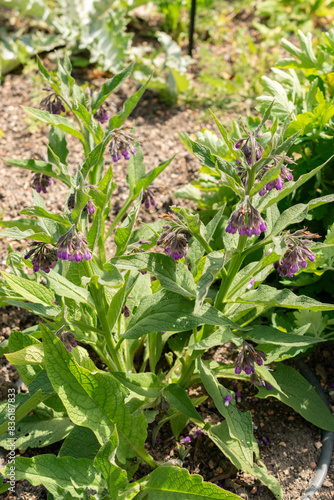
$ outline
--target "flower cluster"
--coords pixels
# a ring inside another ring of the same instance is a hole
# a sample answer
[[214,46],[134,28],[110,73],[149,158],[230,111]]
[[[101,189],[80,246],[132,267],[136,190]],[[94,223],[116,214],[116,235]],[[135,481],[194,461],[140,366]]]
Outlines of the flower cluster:
[[164,232],[160,236],[156,244],[163,247],[165,252],[176,261],[186,256],[188,251],[188,236],[189,234],[186,227],[182,223],[178,217],[174,215],[169,214],[164,216],[164,218],[171,222],[163,226]]
[[45,243],[39,242],[34,242],[30,245],[33,247],[24,257],[26,259],[33,257],[31,260],[33,265],[33,271],[37,273],[40,269],[46,273],[49,273],[51,269],[55,266],[55,263],[58,259],[57,254],[57,250]]
[[[83,211],[86,211],[91,215],[95,213],[95,207],[91,199],[89,199],[85,206],[84,205]],[[73,210],[75,205],[75,195],[73,192],[69,197],[67,201],[67,205],[69,210]]]
[[72,348],[78,347],[77,346],[78,344],[73,333],[69,331],[64,331],[64,332],[60,334],[60,339],[68,351],[69,352],[71,352]]
[[141,202],[147,210],[151,206],[155,207],[156,206],[156,202],[154,199],[154,188],[150,187],[152,188],[148,188],[143,191],[142,201]]
[[38,173],[37,173],[33,175],[33,176],[30,184],[32,188],[36,190],[37,193],[47,193],[47,188],[52,185],[52,179],[48,176],[44,174]]
[[251,375],[250,379],[251,383],[255,384],[258,378],[255,372],[255,363],[260,367],[266,359],[266,355],[263,351],[256,349],[250,344],[244,341],[240,353],[236,359],[235,364],[235,373],[240,374],[243,370],[247,375]]
[[282,277],[286,276],[291,277],[299,271],[299,267],[306,268],[307,266],[307,259],[312,262],[314,262],[315,256],[308,246],[313,241],[309,238],[319,238],[319,234],[313,234],[305,230],[299,230],[291,234],[287,232],[284,238],[288,248],[280,260],[274,263],[274,267]]
[[71,262],[75,261],[79,262],[84,259],[89,260],[92,258],[91,253],[88,248],[87,241],[84,235],[76,230],[74,224],[69,231],[60,237],[57,243],[58,247],[57,257],[63,260],[68,260]]
[[102,105],[99,109],[94,115],[94,119],[98,121],[98,122],[102,124],[108,121],[109,119],[109,115],[104,106]]
[[[249,137],[239,140],[235,145],[235,149],[240,149],[244,155],[246,161],[249,166],[253,164],[252,154],[252,150],[254,150],[254,154],[255,162],[261,160],[264,149],[256,140],[255,135],[254,137],[250,131],[249,133]],[[238,159],[236,164],[240,165],[240,161]],[[249,140],[252,143],[249,146]]]
[[[40,104],[42,108],[43,108],[51,114],[59,115],[62,113],[60,112],[65,112],[65,108],[63,103],[59,96],[54,93],[52,93],[42,100]],[[48,89],[43,89],[46,90],[50,90]]]
[[136,150],[133,144],[134,141],[136,141],[136,137],[129,133],[125,133],[122,128],[117,128],[119,129],[114,129],[111,133],[110,151],[113,161],[116,162],[120,160],[122,155],[126,160],[130,160],[130,153],[135,154]]
[[242,204],[240,208],[232,213],[232,214],[227,227],[225,231],[231,234],[234,234],[238,231],[240,235],[245,235],[249,236],[255,235],[259,235],[267,230],[265,222],[258,211],[253,207],[247,198]]
[[[281,190],[284,184],[284,180],[293,181],[293,176],[291,170],[284,164],[282,164],[280,172],[278,178],[268,183],[259,191],[259,196],[263,196],[274,188],[277,190]],[[283,160],[290,164],[295,163],[291,158],[285,156]],[[261,176],[265,174],[269,169],[273,167],[273,166],[266,165],[263,170]],[[273,158],[275,162],[279,161],[282,157],[277,156]],[[261,179],[256,179],[259,180]]]

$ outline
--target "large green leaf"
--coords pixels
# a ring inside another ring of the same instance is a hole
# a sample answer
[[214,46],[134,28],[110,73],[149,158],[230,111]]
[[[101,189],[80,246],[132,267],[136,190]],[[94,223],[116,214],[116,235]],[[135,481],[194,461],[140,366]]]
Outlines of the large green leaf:
[[104,444],[98,452],[94,461],[94,465],[101,471],[108,485],[108,493],[117,498],[117,494],[120,489],[124,489],[128,483],[126,471],[122,469],[116,464],[115,459],[116,454],[119,443],[116,426],[110,438],[105,444]]
[[147,423],[143,414],[134,419],[130,414],[128,409],[124,403],[125,394],[119,382],[108,373],[97,371],[92,373],[88,370],[79,366],[58,338],[45,327],[41,325],[45,350],[45,364],[49,378],[55,390],[61,399],[72,422],[78,425],[91,428],[102,445],[109,439],[116,424],[120,442],[117,454],[120,461],[124,462],[129,457],[140,456],[148,457],[144,447]]
[[98,93],[92,100],[92,113],[94,114],[100,107],[103,103],[109,96],[113,92],[126,81],[131,74],[133,69],[133,64],[131,64],[122,71],[116,75],[112,78],[103,83],[101,90]]
[[[263,388],[259,388],[258,396],[259,398],[275,397],[301,414],[304,418],[322,429],[334,432],[334,417],[330,412],[325,404],[315,390],[306,379],[293,368],[280,363],[276,365],[276,370],[270,374],[276,381],[281,390],[273,389],[269,391]],[[261,375],[266,379],[266,373],[261,371]]]
[[240,329],[241,327],[227,318],[219,311],[206,303],[202,307],[196,314],[194,311],[195,302],[188,300],[180,295],[171,292],[167,292],[163,290],[148,297],[144,297],[141,302],[136,313],[131,319],[128,325],[128,329],[122,336],[125,338],[138,338],[144,333],[149,333],[162,330],[178,332],[193,329],[200,325],[207,324],[221,326],[229,326],[233,328]]
[[47,278],[50,289],[58,295],[62,297],[66,297],[74,300],[78,303],[85,303],[89,305],[93,306],[93,302],[91,297],[89,293],[85,288],[77,286],[58,273],[52,270],[47,274],[45,274],[46,278]]
[[44,304],[52,306],[55,298],[54,293],[50,290],[44,286],[34,281],[7,273],[2,273],[9,287],[25,299],[35,303]]
[[164,394],[169,404],[186,416],[193,419],[198,420],[204,423],[203,419],[200,416],[197,411],[194,407],[188,395],[184,389],[177,384],[172,383],[168,385],[164,388]]
[[185,469],[169,466],[163,466],[152,472],[136,498],[139,500],[207,500],[211,499],[222,500],[240,500],[240,497],[232,493],[228,492],[217,486],[207,482],[203,482],[203,478],[199,475],[192,475]]
[[57,127],[64,131],[69,133],[73,136],[78,138],[82,142],[84,142],[84,138],[80,131],[77,130],[71,121],[64,117],[52,114],[50,114],[46,111],[34,108],[30,108],[22,106],[25,111],[32,117],[41,121]]
[[[267,472],[266,467],[260,462],[261,466],[255,463],[251,466],[242,459],[242,452],[240,442],[232,437],[231,437],[226,420],[224,422],[216,426],[212,426],[209,431],[209,436],[213,441],[231,461],[236,467],[257,478],[270,489],[278,500],[283,500],[283,492],[277,480]],[[255,449],[256,454],[258,455],[258,450]],[[253,445],[257,448],[257,444]]]
[[[62,498],[65,490],[72,495],[72,498],[82,498],[82,493],[77,493],[73,484],[73,480],[76,487],[95,488],[98,490],[104,486],[101,475],[93,465],[92,461],[84,458],[78,459],[71,457],[57,457],[53,455],[46,454],[33,457],[34,458],[17,457],[15,463],[15,470],[16,480],[25,479],[29,481],[33,486],[43,484],[55,498]],[[4,475],[9,475],[10,471],[10,464],[4,470]]]
[[[200,377],[207,391],[214,401],[217,408],[221,415],[225,417],[231,437],[239,441],[240,446],[241,458],[250,468],[253,466],[253,447],[252,443],[253,439],[253,432],[252,417],[250,411],[245,412],[241,412],[235,407],[234,394],[223,386],[219,384],[211,372],[202,362],[200,358],[196,358],[196,366],[200,374]],[[232,395],[232,400],[228,406],[225,406],[225,396]]]
[[257,343],[284,345],[289,347],[294,346],[298,346],[309,345],[325,341],[325,339],[291,333],[292,332],[285,332],[281,330],[264,325],[256,326],[251,330],[247,332],[240,334],[246,339],[250,339]]
[[129,98],[126,101],[121,112],[116,115],[109,120],[109,124],[107,130],[107,134],[114,129],[119,128],[124,122],[128,117],[137,104],[140,99],[148,86],[149,79],[140,89]]
[[151,253],[141,253],[119,257],[112,259],[109,262],[115,265],[121,269],[136,270],[143,270],[148,271],[154,275],[160,282],[163,287],[169,290],[180,294],[186,297],[195,297],[196,293],[196,286],[192,275],[185,265],[179,262],[175,262],[171,257],[163,254],[150,252]]
[[37,217],[49,219],[57,222],[67,227],[71,227],[71,223],[66,215],[62,213],[56,213],[50,212],[41,207],[33,206],[32,207],[28,207],[24,209],[20,212],[21,214],[26,215],[33,217]]
[[[56,418],[46,420],[30,421],[22,421],[17,425],[15,435],[17,439],[15,444],[17,449],[25,450],[29,447],[32,448],[36,448],[48,446],[65,438],[70,433],[74,426],[68,417]],[[0,440],[0,446],[2,446],[6,449],[9,449],[9,444],[7,436]]]
[[75,458],[85,458],[93,460],[95,457],[100,447],[100,445],[95,435],[92,430],[86,427],[74,426],[74,427],[63,443],[58,453],[58,457],[67,456]]
[[235,299],[236,302],[256,304],[257,305],[265,305],[268,307],[283,307],[293,309],[304,309],[318,311],[334,310],[334,305],[319,302],[309,297],[302,295],[297,295],[287,289],[280,290],[266,285],[261,285],[255,290],[253,290],[246,293],[241,297]]

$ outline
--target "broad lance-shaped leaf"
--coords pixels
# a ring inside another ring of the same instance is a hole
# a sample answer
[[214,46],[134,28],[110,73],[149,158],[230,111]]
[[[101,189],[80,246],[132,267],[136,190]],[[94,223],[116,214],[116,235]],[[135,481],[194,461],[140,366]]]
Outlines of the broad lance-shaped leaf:
[[200,475],[190,475],[186,469],[170,466],[164,466],[158,468],[148,476],[148,480],[141,488],[140,493],[136,496],[137,500],[207,500],[211,499],[218,500],[242,500],[239,496],[229,492],[211,483],[205,482]]
[[46,288],[46,287],[34,281],[7,273],[2,273],[8,285],[12,290],[20,295],[25,299],[35,303],[50,305],[52,306],[55,298],[54,293]]
[[71,226],[71,223],[66,215],[62,213],[53,213],[48,211],[41,207],[33,206],[32,207],[28,207],[24,209],[20,212],[21,214],[26,215],[33,217],[37,217],[49,219],[57,222],[67,227]]
[[0,232],[0,237],[3,238],[5,237],[18,240],[26,239],[33,239],[34,241],[38,241],[55,245],[55,241],[53,237],[48,235],[43,232],[38,232],[36,233],[34,229],[27,229],[22,231],[15,227],[10,227]]
[[88,370],[79,366],[61,342],[51,331],[41,324],[41,329],[45,346],[45,363],[49,379],[64,405],[72,422],[78,425],[91,428],[102,445],[109,439],[116,424],[120,442],[117,454],[120,461],[124,463],[127,458],[138,456],[145,459],[150,458],[144,448],[144,444],[146,437],[147,422],[143,414],[133,418],[124,403],[125,393],[120,383],[109,374],[98,371],[92,373]]
[[287,182],[283,186],[282,190],[278,191],[274,189],[264,197],[260,197],[254,201],[254,205],[256,209],[262,212],[267,208],[274,204],[283,199],[314,176],[318,172],[329,162],[334,158],[332,157],[327,160],[327,161],[310,172],[302,175],[294,182],[293,181]]
[[111,372],[112,374],[120,383],[131,391],[143,396],[147,398],[157,398],[161,397],[161,392],[164,387],[161,381],[157,377],[154,373],[149,372],[145,373],[133,373]]
[[134,270],[144,270],[150,272],[157,278],[165,289],[178,293],[186,297],[196,297],[196,286],[191,272],[181,262],[176,262],[169,256],[159,253],[149,252],[151,253],[139,253],[131,255],[119,257],[110,260],[109,263],[110,263],[121,269]]
[[[215,377],[210,371],[202,362],[199,356],[196,360],[196,366],[200,374],[200,378],[209,394],[213,399],[218,410],[226,419],[230,435],[240,443],[240,448],[242,460],[251,468],[253,465],[253,432],[252,417],[249,411],[242,413],[235,407],[234,394],[216,381]],[[232,396],[232,400],[228,406],[225,406],[225,397],[228,395]]]
[[53,270],[51,270],[48,274],[44,274],[48,281],[48,285],[53,292],[62,297],[66,297],[74,300],[78,303],[85,303],[93,307],[94,305],[90,294],[85,288],[74,285],[73,283]]
[[[17,439],[15,443],[17,449],[24,450],[28,448],[45,447],[57,442],[67,437],[68,435],[74,427],[74,425],[67,416],[62,418],[55,418],[46,420],[22,421],[17,425],[15,435]],[[8,441],[8,437],[5,433],[3,439],[0,439],[0,445],[6,449],[9,449],[10,442]]]
[[60,180],[65,183],[69,187],[71,187],[71,183],[69,179],[64,175],[60,172],[56,172],[56,167],[49,162],[39,160],[27,159],[4,159],[5,162],[13,166],[29,170],[35,172],[44,174],[50,177],[56,178]]
[[80,131],[77,130],[71,121],[64,117],[52,114],[50,114],[46,111],[40,110],[41,109],[30,108],[22,106],[25,111],[32,117],[41,121],[48,124],[53,125],[67,132],[76,137],[82,142],[84,142],[84,138]]
[[198,420],[204,423],[203,419],[200,416],[197,411],[194,407],[188,395],[184,389],[177,384],[172,383],[166,386],[164,390],[164,394],[166,398],[168,403],[183,414],[189,418],[194,418],[192,419]]
[[135,93],[131,97],[126,100],[122,110],[117,115],[113,117],[109,120],[109,124],[106,133],[108,134],[114,129],[120,127],[128,117],[135,107],[145,91],[149,83],[150,79]]
[[[278,362],[275,372],[270,373],[275,380],[280,390],[274,388],[269,391],[260,387],[257,397],[266,398],[270,396],[274,397],[291,407],[309,421],[318,427],[322,429],[334,432],[334,417],[330,412],[325,404],[315,390],[307,380],[293,368]],[[259,371],[266,381],[266,372],[259,367]]]
[[94,466],[101,471],[107,483],[108,493],[117,498],[117,494],[119,490],[125,488],[128,482],[127,479],[127,473],[116,464],[115,459],[119,441],[116,426],[115,426],[110,438],[99,450],[94,461]]
[[101,89],[97,95],[92,100],[92,113],[94,114],[100,107],[103,103],[109,96],[113,92],[126,81],[127,78],[131,75],[133,68],[133,63],[128,66],[122,71],[113,77],[113,78],[108,80],[103,84]]
[[162,330],[179,332],[193,329],[200,325],[207,324],[219,326],[230,326],[231,328],[242,329],[241,327],[227,318],[218,310],[206,303],[202,307],[196,314],[194,311],[195,302],[188,300],[180,295],[163,290],[148,297],[144,297],[141,302],[136,313],[131,319],[128,325],[128,329],[122,336],[125,338],[137,338],[144,334]]
[[12,364],[15,365],[39,364],[43,363],[44,355],[44,348],[41,342],[37,344],[33,344],[26,347],[18,351],[7,354],[6,355],[7,360]]
[[253,290],[246,293],[241,297],[234,299],[236,302],[256,304],[257,305],[265,305],[269,307],[283,307],[293,309],[305,309],[319,311],[334,310],[334,305],[319,302],[309,297],[302,295],[297,295],[287,289],[277,290],[276,288],[265,285],[261,285],[255,290]]
[[[15,480],[26,479],[34,486],[43,484],[52,495],[56,498],[63,498],[66,490],[73,498],[82,499],[82,493],[76,493],[73,483],[79,488],[90,488],[98,490],[104,486],[104,482],[99,471],[94,466],[92,461],[84,458],[78,459],[71,457],[57,457],[54,455],[44,454],[32,458],[20,457],[16,457],[15,464]],[[8,476],[10,472],[10,464],[4,470],[4,474]]]
[[[32,395],[28,394],[20,394],[16,395],[15,402],[15,422],[18,423],[22,419],[28,414],[36,408],[36,406],[49,397],[49,395],[44,393],[42,389],[40,389]],[[1,405],[0,410],[0,436],[7,432],[8,428],[8,417],[7,406],[8,404],[7,401]]]
[[224,264],[225,257],[224,253],[215,251],[208,254],[205,259],[205,263],[203,272],[197,284],[195,311],[196,312],[201,308],[203,304],[208,292],[211,285],[215,279],[217,275],[221,270]]
[[289,347],[294,346],[305,346],[314,344],[319,342],[323,342],[326,340],[324,339],[310,336],[300,335],[288,332],[284,332],[278,329],[264,325],[254,327],[252,330],[244,333],[241,332],[240,334],[243,338],[252,340],[258,344],[262,343],[265,344],[269,344],[284,345]]
[[[208,434],[212,440],[231,461],[236,467],[250,474],[258,479],[270,489],[274,494],[277,500],[283,500],[283,493],[279,483],[272,475],[268,474],[266,467],[263,464],[259,465],[255,463],[251,466],[246,462],[243,459],[242,449],[239,441],[233,438],[230,434],[229,428],[226,421],[222,423],[211,427]],[[259,457],[257,444],[253,442],[253,448],[258,460]]]

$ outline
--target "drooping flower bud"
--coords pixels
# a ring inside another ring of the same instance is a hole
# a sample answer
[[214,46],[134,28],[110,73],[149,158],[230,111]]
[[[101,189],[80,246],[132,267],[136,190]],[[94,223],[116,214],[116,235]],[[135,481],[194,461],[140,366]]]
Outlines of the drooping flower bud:
[[31,261],[33,265],[33,271],[38,272],[39,270],[49,273],[51,269],[55,266],[55,263],[58,259],[57,254],[57,250],[49,245],[45,243],[41,242],[35,242],[31,243],[32,248],[24,257],[26,260],[32,257]]
[[45,195],[47,192],[47,188],[52,185],[52,178],[44,174],[38,173],[37,173],[33,175],[33,176],[30,184],[32,188],[36,190],[37,194],[43,192]]
[[99,109],[94,115],[94,119],[98,121],[98,122],[102,124],[108,121],[109,119],[109,115],[106,110],[104,106],[102,105]]
[[251,205],[248,198],[242,203],[240,208],[232,213],[232,214],[227,227],[225,231],[231,234],[234,234],[238,231],[240,235],[245,235],[249,236],[255,235],[259,235],[267,230],[265,222],[258,211]]
[[[84,205],[83,211],[86,211],[91,215],[95,213],[95,207],[91,199],[89,199],[85,206]],[[69,210],[73,210],[75,206],[75,195],[73,192],[69,197],[67,201],[67,205]]]
[[154,192],[155,188],[151,188],[148,188],[143,191],[142,201],[141,202],[147,210],[151,206],[155,207],[156,206],[156,202],[154,199]]
[[42,100],[40,104],[42,108],[49,112],[51,114],[59,115],[62,113],[60,112],[65,112],[65,108],[63,103],[59,96],[54,93],[52,93]]
[[125,304],[122,309],[122,312],[126,318],[130,316],[130,311],[127,305]]
[[251,375],[250,381],[255,385],[257,381],[258,377],[255,371],[255,363],[260,367],[266,359],[266,355],[263,351],[256,349],[250,344],[244,340],[240,353],[236,359],[235,364],[235,373],[240,375],[243,370],[247,375]]
[[224,401],[224,405],[225,407],[229,406],[230,403],[232,399],[232,396],[230,395],[226,395]]
[[73,333],[69,331],[64,331],[64,332],[60,334],[60,339],[61,341],[65,346],[69,353],[72,349],[73,348],[77,347],[78,344]]
[[111,133],[111,140],[109,148],[110,148],[110,153],[114,162],[116,162],[120,160],[122,156],[127,160],[130,160],[131,154],[135,154],[136,150],[134,146],[134,142],[140,144],[136,137],[132,134],[124,132],[125,128],[114,129]]
[[315,256],[308,246],[313,241],[309,238],[319,238],[319,234],[313,234],[305,230],[299,230],[291,234],[287,232],[284,237],[286,243],[288,248],[280,260],[274,263],[274,267],[282,277],[286,276],[291,277],[299,271],[299,267],[306,268],[307,266],[307,259],[313,263],[315,259]]
[[157,245],[163,247],[165,252],[176,261],[186,256],[188,251],[188,243],[189,233],[186,227],[178,217],[172,214],[168,214],[163,217],[168,220],[170,223],[163,226],[164,232],[162,233],[157,241]]
[[69,231],[60,237],[57,243],[58,247],[57,257],[63,260],[68,260],[71,262],[75,261],[79,262],[84,259],[89,261],[92,257],[90,250],[89,252],[87,241],[84,235],[76,230],[74,224]]

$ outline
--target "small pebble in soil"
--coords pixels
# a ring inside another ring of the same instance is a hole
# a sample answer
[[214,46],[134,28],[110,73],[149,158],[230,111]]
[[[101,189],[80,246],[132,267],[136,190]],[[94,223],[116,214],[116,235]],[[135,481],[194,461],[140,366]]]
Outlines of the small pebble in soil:
[[314,470],[316,469],[317,465],[315,462],[311,462],[310,464],[310,468]]

